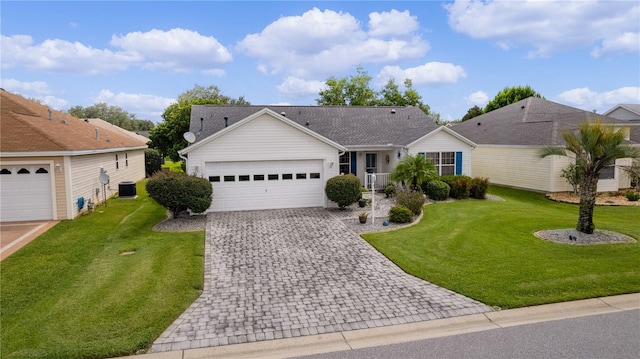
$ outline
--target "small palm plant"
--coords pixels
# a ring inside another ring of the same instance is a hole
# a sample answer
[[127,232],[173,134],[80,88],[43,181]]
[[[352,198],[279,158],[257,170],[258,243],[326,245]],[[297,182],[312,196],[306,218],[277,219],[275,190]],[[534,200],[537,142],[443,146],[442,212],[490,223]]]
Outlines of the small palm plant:
[[422,184],[437,178],[438,174],[433,163],[424,156],[420,154],[416,155],[409,154],[400,161],[393,171],[390,176],[392,180],[403,184],[415,190],[419,190]]

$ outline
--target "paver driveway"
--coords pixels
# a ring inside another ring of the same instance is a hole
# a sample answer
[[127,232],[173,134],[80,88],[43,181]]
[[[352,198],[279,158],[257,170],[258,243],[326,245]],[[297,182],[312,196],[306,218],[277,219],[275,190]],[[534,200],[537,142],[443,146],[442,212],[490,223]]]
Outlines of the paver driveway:
[[286,209],[280,210],[219,213],[210,214],[207,226],[205,264],[205,283],[203,293],[154,343],[151,351],[155,352],[224,345],[368,328],[486,312],[492,310],[488,306],[414,277],[405,273],[373,248],[326,209]]

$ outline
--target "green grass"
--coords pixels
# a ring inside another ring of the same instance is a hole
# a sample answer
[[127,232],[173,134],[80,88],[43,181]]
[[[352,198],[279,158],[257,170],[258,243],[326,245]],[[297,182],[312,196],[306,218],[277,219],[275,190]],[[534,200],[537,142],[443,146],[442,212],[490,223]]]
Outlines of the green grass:
[[[199,296],[203,285],[204,231],[184,233],[165,233],[151,231],[152,226],[165,218],[165,210],[147,197],[142,181],[137,188],[138,199],[112,199],[92,213],[71,221],[63,221],[28,245],[1,262],[0,283],[1,345],[0,358],[99,358],[131,354],[143,351]],[[120,255],[133,250],[132,255]]]
[[[536,230],[575,228],[579,206],[548,201],[542,194],[498,187],[493,187],[491,191],[506,201],[485,201],[471,200],[427,205],[420,223],[412,227],[395,231],[363,235],[365,239],[381,252],[410,274],[491,305],[506,308],[518,307],[636,292],[640,292],[640,243],[579,246],[554,243],[536,238],[533,234]],[[596,228],[620,232],[640,240],[640,207],[611,207],[597,206],[594,218]]]
[[177,172],[181,173],[184,172],[181,166],[181,163],[183,162],[173,162],[169,160],[165,160],[165,164],[162,165],[161,168],[169,168],[171,172]]

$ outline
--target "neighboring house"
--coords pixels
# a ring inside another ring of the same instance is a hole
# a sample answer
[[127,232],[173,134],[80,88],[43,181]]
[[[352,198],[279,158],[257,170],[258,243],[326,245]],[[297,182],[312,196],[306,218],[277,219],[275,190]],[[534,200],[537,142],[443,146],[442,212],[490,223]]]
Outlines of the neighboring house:
[[370,186],[372,172],[376,174],[375,188],[381,190],[388,181],[389,174],[400,160],[409,153],[414,154],[422,153],[437,160],[438,170],[443,174],[471,174],[471,152],[475,144],[449,129],[438,125],[417,107],[293,106],[235,106],[193,105],[191,111],[190,132],[196,135],[194,142],[179,153],[187,158],[187,172],[209,179],[213,184],[214,197],[210,211],[220,211],[304,207],[325,207],[329,204],[324,193],[325,181],[339,174],[352,173],[358,176],[365,185]]
[[145,143],[149,142],[149,137],[144,135],[145,132],[148,136],[148,131],[143,131],[133,132],[122,128],[99,118],[90,118],[86,119],[80,119],[82,120],[96,127],[97,127],[114,132],[116,132],[130,137],[141,142]]
[[622,120],[623,120],[625,124],[628,124],[630,129],[630,140],[637,144],[640,144],[640,104],[618,104],[604,113],[602,115]]
[[[600,121],[616,128],[627,127],[624,122],[613,118],[566,106],[536,97],[531,97],[471,119],[450,128],[478,144],[473,154],[472,169],[474,176],[486,177],[496,184],[545,192],[558,192],[571,190],[571,186],[560,175],[562,170],[575,160],[571,157],[557,156],[540,157],[539,152],[546,146],[565,146],[561,133],[568,131],[575,131],[583,121]],[[598,191],[616,191],[630,186],[630,179],[620,167],[631,163],[631,159],[618,159],[614,165],[601,170]]]
[[[88,208],[90,202],[96,204],[118,192],[120,182],[141,180],[145,175],[144,150],[147,144],[120,130],[108,129],[96,125],[94,120],[84,121],[58,111],[51,111],[46,107],[1,89],[0,94],[0,221],[51,220],[73,219]],[[109,177],[109,184],[103,186],[99,177],[104,170]]]

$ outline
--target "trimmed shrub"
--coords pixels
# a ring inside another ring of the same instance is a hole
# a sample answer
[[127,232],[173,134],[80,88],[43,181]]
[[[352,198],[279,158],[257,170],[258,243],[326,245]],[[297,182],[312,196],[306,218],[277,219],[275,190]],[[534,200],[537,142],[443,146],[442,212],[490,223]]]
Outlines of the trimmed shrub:
[[478,199],[484,199],[490,184],[489,179],[480,177],[476,177],[471,180],[470,197]]
[[414,215],[419,215],[425,202],[425,197],[421,191],[407,190],[403,190],[397,191],[396,196],[396,203],[401,206],[408,208]]
[[446,200],[449,196],[450,188],[448,184],[442,181],[438,180],[434,180],[429,182],[428,182],[423,185],[423,190],[427,196],[431,199],[438,201]]
[[413,214],[411,210],[405,207],[400,205],[396,205],[391,208],[389,212],[389,221],[396,223],[409,223],[413,221]]
[[396,190],[396,186],[393,184],[389,184],[385,187],[384,192],[387,198],[391,197],[395,194]]
[[630,201],[634,201],[633,202],[640,200],[640,192],[635,192],[629,191],[625,193],[626,198]]
[[450,196],[457,199],[464,199],[469,198],[470,194],[471,184],[471,177],[462,175],[447,175],[441,177],[441,180],[448,184],[450,187]]
[[146,177],[150,177],[157,172],[161,171],[162,159],[162,155],[158,150],[154,149],[146,149],[144,153],[145,155],[145,169]]
[[188,209],[195,213],[200,213],[204,212],[210,207],[212,200],[212,187],[208,180],[198,177],[185,175],[184,173],[168,172],[158,171],[146,182],[146,189],[150,197],[167,209],[172,213],[172,217],[175,218],[182,212]]
[[340,209],[342,209],[358,201],[361,197],[361,184],[359,178],[352,174],[347,174],[345,175],[340,175],[329,179],[326,184],[325,189],[325,193],[328,199],[337,203]]

